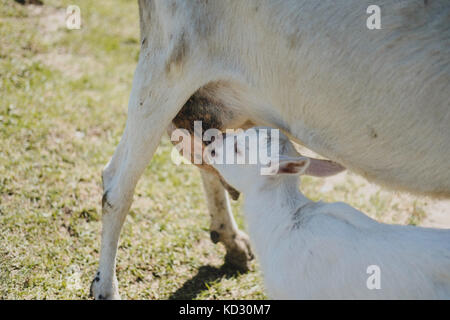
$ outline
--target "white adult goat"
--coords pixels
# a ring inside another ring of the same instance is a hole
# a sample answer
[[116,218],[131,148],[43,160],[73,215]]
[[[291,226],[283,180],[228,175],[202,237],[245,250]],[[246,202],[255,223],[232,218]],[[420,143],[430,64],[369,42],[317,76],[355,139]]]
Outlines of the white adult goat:
[[[212,164],[229,184],[245,194],[244,209],[249,229],[249,236],[263,271],[267,292],[271,298],[280,299],[450,299],[450,230],[384,224],[376,221],[345,203],[332,203],[314,202],[306,198],[299,190],[299,175],[305,173],[324,176],[324,170],[335,173],[324,166],[310,168],[310,159],[297,153],[288,138],[280,133],[280,153],[270,156],[279,164],[273,171],[273,175],[260,175],[262,164]],[[260,129],[256,128],[224,139],[237,138],[233,148],[225,150],[244,160],[249,153],[249,146],[245,144],[245,138],[259,133]],[[369,276],[366,272],[372,264],[379,269],[380,288],[375,288],[367,285]],[[225,159],[222,145],[219,141],[214,145],[209,146],[214,155],[211,160]]]
[[[99,268],[92,286],[94,298],[113,299],[120,298],[115,271],[115,262],[120,231],[131,204],[136,184],[151,158],[166,128],[194,95],[194,102],[206,100],[223,112],[231,113],[231,117],[219,116],[221,127],[232,128],[247,120],[255,124],[280,128],[292,138],[318,153],[375,182],[400,190],[440,197],[450,197],[450,80],[450,4],[448,0],[357,0],[335,1],[297,0],[139,0],[141,49],[131,92],[127,123],[123,136],[111,160],[103,171],[103,228]],[[238,230],[232,217],[225,191],[216,180],[202,173],[208,196],[208,202],[212,218],[212,239],[224,242],[228,252],[242,262],[251,257],[245,235]],[[369,30],[366,24],[368,7],[375,4],[381,7],[381,30]],[[197,120],[206,120],[211,114],[206,107]]]

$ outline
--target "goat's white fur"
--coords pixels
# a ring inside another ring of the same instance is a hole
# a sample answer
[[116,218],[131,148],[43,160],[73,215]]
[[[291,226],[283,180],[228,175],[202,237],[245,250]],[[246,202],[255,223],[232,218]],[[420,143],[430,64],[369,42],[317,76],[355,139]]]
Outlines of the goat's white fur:
[[[279,174],[272,176],[260,176],[261,165],[214,165],[226,181],[245,194],[244,209],[252,245],[260,262],[269,297],[277,299],[450,299],[450,230],[394,225],[379,223],[352,207],[344,203],[332,203],[314,202],[306,198],[299,190],[299,179],[297,174]],[[297,173],[305,172],[308,165],[308,159],[299,155],[286,137],[281,134],[280,141],[280,157],[286,164],[298,164]],[[370,290],[366,283],[370,275],[366,271],[371,264],[380,267],[380,288]],[[241,155],[245,154],[245,145],[237,143],[237,152]],[[216,157],[222,157],[221,151],[216,151]],[[280,172],[283,167],[280,160]]]
[[137,181],[151,158],[165,129],[190,96],[201,88],[213,98],[257,123],[281,128],[293,138],[315,151],[378,183],[413,192],[446,197],[450,195],[450,116],[449,100],[450,48],[449,4],[447,0],[380,0],[376,3],[382,8],[382,30],[366,29],[366,8],[374,2],[368,0],[326,1],[292,0],[253,0],[244,1],[222,0],[197,1],[181,0],[139,0],[142,46],[133,82],[125,131],[115,153],[103,172],[105,199],[99,273],[99,281],[93,282],[92,289],[95,298],[119,298],[116,282],[115,259],[120,231],[130,206]]

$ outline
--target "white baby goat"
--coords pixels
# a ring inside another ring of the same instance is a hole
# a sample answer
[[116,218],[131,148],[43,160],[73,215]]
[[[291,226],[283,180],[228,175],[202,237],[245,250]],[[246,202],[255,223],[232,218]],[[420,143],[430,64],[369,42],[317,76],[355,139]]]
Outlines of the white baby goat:
[[[250,238],[264,274],[266,289],[270,298],[281,299],[450,299],[450,230],[444,230],[379,223],[345,203],[332,203],[314,202],[306,198],[299,190],[299,175],[304,174],[323,176],[334,174],[341,170],[332,163],[328,166],[298,154],[287,137],[280,133],[279,146],[279,157],[275,154],[270,157],[279,164],[272,175],[260,175],[261,164],[217,164],[217,159],[224,159],[224,148],[220,148],[224,143],[218,141],[210,145],[208,159],[229,184],[245,194],[244,206]],[[249,147],[238,134],[233,136],[228,135],[224,140],[238,138],[234,145],[235,156],[242,157],[249,153]],[[240,134],[248,137],[261,132],[261,128],[254,128]],[[374,269],[378,274],[371,274]],[[268,138],[268,149],[271,143]]]

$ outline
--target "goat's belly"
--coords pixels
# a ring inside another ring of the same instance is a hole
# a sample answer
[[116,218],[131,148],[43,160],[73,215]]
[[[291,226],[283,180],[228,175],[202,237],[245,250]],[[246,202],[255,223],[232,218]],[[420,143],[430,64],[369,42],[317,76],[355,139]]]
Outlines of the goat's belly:
[[[355,110],[352,118],[342,119],[342,123],[346,123],[350,128],[343,130],[340,126],[306,127],[290,127],[292,137],[312,150],[330,159],[363,176],[370,181],[395,189],[441,198],[450,198],[450,123],[448,129],[441,126],[431,127],[425,125],[426,119],[422,122],[409,122],[408,120],[393,122],[389,115],[376,121],[361,122],[355,119],[359,110]],[[389,123],[391,127],[408,128],[401,133],[396,129],[392,129],[388,126],[383,126],[382,122]],[[350,121],[357,125],[349,125]]]

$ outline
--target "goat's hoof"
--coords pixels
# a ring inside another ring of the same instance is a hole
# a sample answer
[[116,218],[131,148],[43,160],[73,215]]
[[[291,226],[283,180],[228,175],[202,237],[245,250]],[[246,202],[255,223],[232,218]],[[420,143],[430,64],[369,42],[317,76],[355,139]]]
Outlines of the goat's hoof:
[[243,272],[247,272],[249,269],[249,263],[254,257],[250,246],[250,242],[248,237],[244,232],[239,231],[235,236],[232,241],[232,245],[227,246],[227,253],[225,257],[225,263],[234,267]]
[[103,282],[99,271],[96,275],[92,281],[90,287],[90,296],[96,300],[120,300],[121,298],[118,292],[117,285],[117,280],[115,279],[112,284],[108,285],[104,280]]

